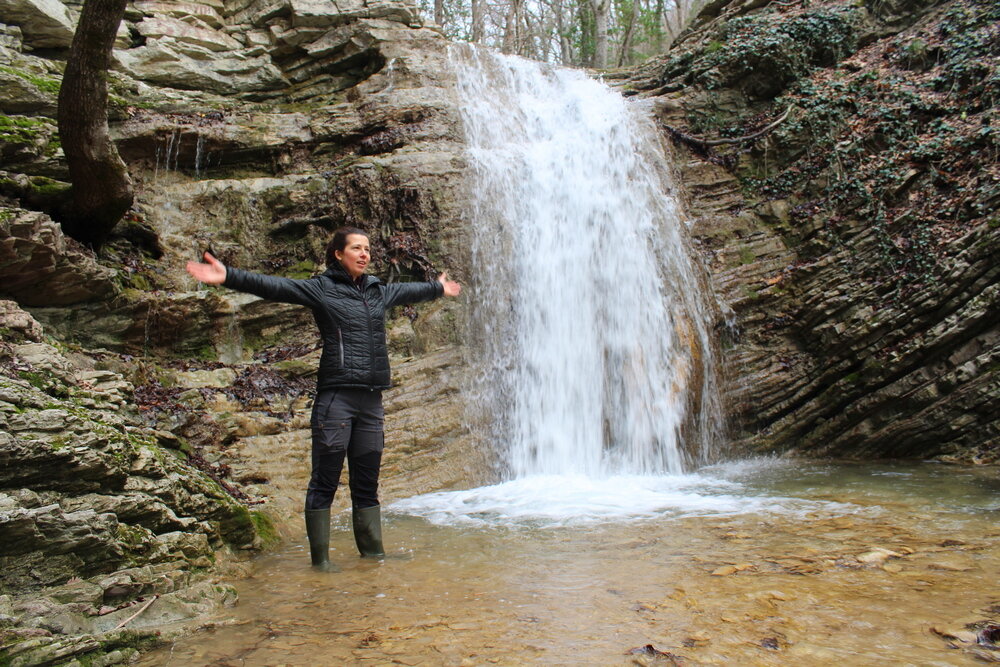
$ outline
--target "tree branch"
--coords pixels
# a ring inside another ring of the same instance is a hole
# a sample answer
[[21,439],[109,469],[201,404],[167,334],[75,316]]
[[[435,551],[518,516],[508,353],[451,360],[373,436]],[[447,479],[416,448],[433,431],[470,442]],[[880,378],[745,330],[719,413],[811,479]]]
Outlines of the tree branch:
[[714,146],[745,143],[753,140],[770,132],[787,119],[794,107],[790,104],[781,117],[764,128],[752,134],[740,137],[710,140],[700,139],[682,132],[671,126],[663,123],[664,127],[669,135],[676,141],[692,148],[701,153],[707,153]]

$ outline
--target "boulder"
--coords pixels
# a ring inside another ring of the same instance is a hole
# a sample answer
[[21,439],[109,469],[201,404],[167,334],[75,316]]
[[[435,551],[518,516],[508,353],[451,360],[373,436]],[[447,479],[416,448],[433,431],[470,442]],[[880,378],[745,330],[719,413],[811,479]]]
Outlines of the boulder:
[[8,25],[0,23],[0,47],[17,52],[21,51],[23,46],[22,39],[22,33],[20,27],[12,25]]
[[21,27],[23,45],[34,49],[43,48],[69,48],[76,27],[65,5],[57,0],[0,0],[0,13],[5,23]]
[[0,511],[0,543],[5,545],[0,556],[0,580],[6,588],[15,589],[35,585],[64,584],[72,576],[87,575],[111,571],[123,558],[124,552],[117,540],[117,520],[112,514],[98,514],[91,510],[64,512],[57,504],[38,508],[22,508]]
[[22,339],[39,343],[43,334],[42,327],[30,314],[22,310],[15,301],[5,300],[0,300],[0,331],[3,331],[3,339],[8,342],[12,340]]
[[198,520],[191,517],[180,517],[168,506],[160,500],[147,494],[135,492],[130,492],[119,495],[113,495],[93,493],[67,498],[61,502],[63,508],[70,511],[89,509],[102,513],[114,514],[120,521],[135,525],[140,525],[150,530],[155,534],[171,531],[192,531],[198,528]]
[[[7,114],[25,114],[55,116],[57,92],[50,86],[39,86],[40,81],[28,74],[20,74],[0,68],[0,113]],[[52,80],[53,84],[59,85],[57,81]]]
[[294,28],[313,27],[328,27],[344,21],[343,13],[337,3],[329,0],[288,0],[291,8],[291,23]]
[[75,384],[75,377],[76,370],[72,364],[54,347],[45,343],[37,342],[18,344],[13,347],[13,353],[21,362],[26,363],[36,372],[45,374],[64,384]]
[[21,209],[0,209],[0,294],[14,299],[23,306],[49,306],[66,305],[106,298],[114,294],[113,271],[98,264],[93,253],[63,234],[60,226],[45,214]]
[[[23,116],[7,116],[0,127],[0,157],[6,169],[27,164],[36,161],[50,151],[49,146],[58,131],[54,119]],[[8,97],[9,104],[24,106],[31,102],[27,97]],[[25,83],[29,83],[19,76],[14,77]],[[21,83],[17,83],[15,90],[20,89]]]
[[[104,490],[109,491],[120,490],[125,483],[127,476],[122,453],[118,447],[112,447],[106,438],[97,437],[83,430],[87,425],[75,419],[66,410],[50,409],[10,416],[7,420],[7,429],[11,432],[0,435],[0,488],[6,489],[27,487],[37,490],[52,490],[70,493]],[[5,379],[0,382],[0,388],[9,381]]]

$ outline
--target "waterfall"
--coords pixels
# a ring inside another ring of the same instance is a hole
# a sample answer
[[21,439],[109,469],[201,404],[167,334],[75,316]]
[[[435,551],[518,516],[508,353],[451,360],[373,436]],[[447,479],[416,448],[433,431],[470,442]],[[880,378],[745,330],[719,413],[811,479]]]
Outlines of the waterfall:
[[534,474],[678,473],[710,458],[717,438],[719,411],[709,321],[699,271],[691,259],[678,206],[663,166],[668,161],[649,117],[601,83],[578,72],[467,47],[454,48],[462,117],[469,153],[472,203],[469,222],[473,240],[472,330],[477,400],[492,423],[492,439],[502,444],[506,471],[512,479]]
[[502,481],[492,486],[423,495],[396,502],[392,508],[443,523],[564,523],[693,511],[723,511],[739,502],[725,496],[731,483],[691,470],[716,458],[723,434],[706,274],[692,258],[685,225],[666,167],[668,160],[647,105],[631,102],[582,73],[465,46],[452,46],[467,149],[472,269],[468,286],[469,302],[470,423],[497,453]]

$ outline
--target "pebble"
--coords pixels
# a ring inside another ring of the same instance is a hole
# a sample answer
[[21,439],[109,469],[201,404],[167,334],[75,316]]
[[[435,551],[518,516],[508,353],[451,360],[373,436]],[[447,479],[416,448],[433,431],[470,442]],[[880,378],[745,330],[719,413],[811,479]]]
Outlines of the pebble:
[[872,565],[881,564],[890,558],[898,558],[902,556],[897,552],[882,548],[875,548],[870,551],[856,557],[859,562]]

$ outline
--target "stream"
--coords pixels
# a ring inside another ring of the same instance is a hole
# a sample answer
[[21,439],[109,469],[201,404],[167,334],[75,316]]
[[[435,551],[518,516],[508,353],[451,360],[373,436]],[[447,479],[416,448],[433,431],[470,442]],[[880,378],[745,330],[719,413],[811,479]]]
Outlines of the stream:
[[344,571],[325,575],[309,570],[307,546],[299,540],[255,561],[251,576],[236,583],[241,601],[201,628],[144,657],[142,665],[322,665],[345,664],[461,665],[500,664],[671,664],[628,651],[650,645],[687,665],[950,665],[981,664],[930,630],[952,631],[997,614],[1000,596],[995,584],[1000,565],[1000,484],[992,470],[929,464],[872,465],[759,460],[703,468],[657,510],[614,518],[614,487],[605,488],[604,517],[569,516],[576,489],[565,479],[566,516],[545,516],[469,502],[468,492],[438,494],[399,501],[388,508],[385,529],[387,550],[406,557],[376,562],[358,559],[349,531],[349,510],[336,516],[332,557]]

